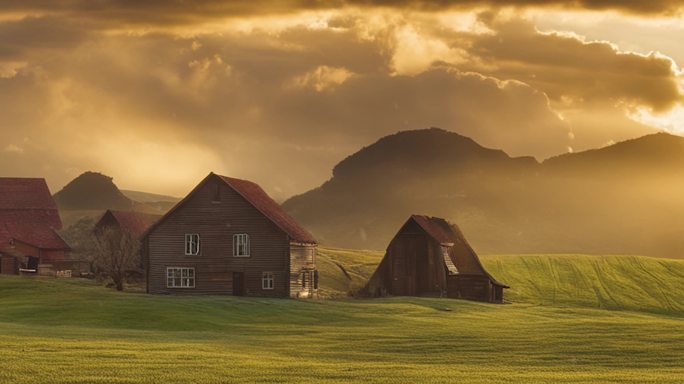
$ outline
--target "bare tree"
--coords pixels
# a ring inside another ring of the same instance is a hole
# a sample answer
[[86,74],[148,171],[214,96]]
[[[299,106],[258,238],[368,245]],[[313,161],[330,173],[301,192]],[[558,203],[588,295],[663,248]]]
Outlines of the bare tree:
[[97,268],[101,273],[110,277],[113,281],[117,290],[122,291],[126,282],[127,272],[138,268],[140,264],[140,243],[135,237],[131,236],[128,232],[113,228],[106,228],[95,233],[94,261]]
[[[85,217],[72,224],[67,228],[63,230],[60,234],[66,241],[72,249],[70,256],[73,260],[77,260],[88,265],[88,269],[84,272],[93,273],[97,273],[94,254],[95,242],[95,237],[93,231],[94,223],[94,219],[90,217]],[[79,271],[83,272],[79,265]]]

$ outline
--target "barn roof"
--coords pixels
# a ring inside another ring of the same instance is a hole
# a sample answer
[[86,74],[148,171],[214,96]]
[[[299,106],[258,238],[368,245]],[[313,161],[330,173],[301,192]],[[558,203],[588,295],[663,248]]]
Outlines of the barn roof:
[[0,178],[0,210],[32,209],[45,210],[57,210],[57,206],[52,196],[44,179],[40,178]]
[[0,245],[5,245],[9,244],[11,240],[19,241],[42,249],[65,250],[69,250],[69,246],[66,243],[53,228],[46,224],[45,220],[41,220],[41,215],[34,212],[23,212],[19,211],[7,212],[0,211]]
[[453,230],[452,226],[444,219],[436,217],[432,217],[421,215],[415,215],[415,214],[410,217],[414,221],[430,236],[441,244],[447,245],[451,245],[458,241],[458,234]]
[[142,237],[147,230],[150,227],[161,218],[161,216],[152,214],[130,211],[107,210],[96,224],[96,228],[106,225],[106,219],[109,217],[113,218],[118,224],[120,229],[128,233],[134,237],[138,238]]
[[277,203],[258,185],[250,181],[216,175],[221,179],[229,186],[243,197],[258,210],[289,236],[292,240],[303,243],[315,244],[316,240],[309,232],[302,227]]
[[201,182],[182,200],[147,230],[144,236],[148,234],[188,200],[202,185],[210,179],[216,177],[240,195],[250,204],[273,223],[281,230],[293,241],[308,244],[317,244],[315,238],[284,211],[282,207],[277,203],[258,185],[250,181],[244,180],[218,175],[212,172]]
[[419,225],[427,234],[443,246],[449,247],[449,257],[459,271],[467,273],[481,274],[489,277],[494,284],[508,288],[508,286],[498,281],[486,271],[478,256],[468,242],[459,227],[455,224],[450,223],[446,220],[442,218],[414,214],[408,219],[407,224],[412,221]]
[[6,246],[12,239],[44,249],[50,249],[69,250],[68,244],[55,232],[63,227],[56,204],[51,195],[45,180],[41,178],[0,178],[0,246]]

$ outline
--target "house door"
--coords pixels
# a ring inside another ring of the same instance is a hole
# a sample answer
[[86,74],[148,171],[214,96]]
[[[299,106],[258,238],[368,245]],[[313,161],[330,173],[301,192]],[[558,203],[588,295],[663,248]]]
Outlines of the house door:
[[244,296],[245,292],[245,289],[244,284],[245,286],[244,273],[242,272],[233,272],[233,291],[232,291],[234,296]]

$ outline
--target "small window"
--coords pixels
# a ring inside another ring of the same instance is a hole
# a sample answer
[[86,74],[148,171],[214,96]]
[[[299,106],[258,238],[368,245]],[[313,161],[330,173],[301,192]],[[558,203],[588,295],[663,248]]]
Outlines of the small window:
[[307,276],[308,272],[303,270],[301,278],[302,284],[302,288],[306,288],[307,280]]
[[185,255],[200,255],[200,239],[199,234],[185,234]]
[[235,234],[233,238],[233,255],[236,257],[250,257],[250,240],[248,234]]
[[188,267],[167,267],[167,288],[195,288],[195,269]]
[[267,290],[273,290],[274,288],[274,276],[272,272],[263,272],[262,277],[262,289]]

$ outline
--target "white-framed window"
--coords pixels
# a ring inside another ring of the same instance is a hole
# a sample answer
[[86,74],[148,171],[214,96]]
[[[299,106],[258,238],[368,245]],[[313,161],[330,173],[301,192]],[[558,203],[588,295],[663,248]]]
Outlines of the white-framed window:
[[185,234],[185,255],[200,255],[200,238],[199,234]]
[[273,290],[274,288],[274,276],[272,272],[263,272],[262,277],[262,289],[265,290]]
[[195,288],[195,268],[189,267],[166,267],[167,275],[167,288]]
[[248,234],[235,234],[233,237],[233,253],[234,257],[250,257],[250,240]]

